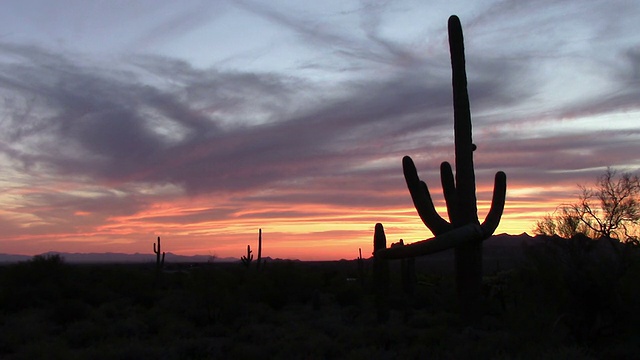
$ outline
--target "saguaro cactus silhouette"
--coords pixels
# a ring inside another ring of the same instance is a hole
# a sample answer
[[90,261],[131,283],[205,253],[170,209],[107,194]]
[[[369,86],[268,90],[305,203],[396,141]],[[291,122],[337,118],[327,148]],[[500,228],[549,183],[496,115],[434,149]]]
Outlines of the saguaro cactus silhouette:
[[380,244],[374,247],[375,256],[383,259],[402,258],[424,255],[448,249],[455,248],[456,285],[463,319],[468,322],[476,322],[481,315],[479,306],[480,302],[482,279],[482,241],[490,237],[498,226],[504,208],[506,189],[506,176],[504,172],[498,172],[495,176],[494,189],[491,208],[484,222],[480,224],[477,212],[475,178],[473,163],[473,153],[477,147],[472,143],[471,119],[465,65],[464,45],[461,25],[457,16],[450,16],[448,24],[449,42],[451,57],[454,112],[455,178],[450,163],[444,161],[440,167],[442,184],[449,220],[442,218],[436,211],[426,183],[419,178],[414,163],[408,155],[403,158],[403,169],[406,182],[414,204],[421,219],[436,237],[404,246],[388,249]]
[[[258,246],[258,251],[256,265],[256,271],[260,271],[264,265],[265,262],[262,259],[262,231],[263,230],[259,229]],[[247,245],[247,256],[241,256],[241,262],[245,267],[249,268],[252,261],[254,257],[251,250],[250,245]]]
[[156,255],[156,271],[159,273],[162,269],[164,264],[165,256],[165,252],[162,252],[161,249],[160,237],[157,237],[157,246],[156,248],[156,243],[153,244],[153,250]]
[[165,256],[165,252],[161,251],[161,246],[160,237],[157,237],[157,243],[153,243],[153,250],[156,255],[156,260],[155,275],[154,286],[157,286],[159,283],[162,272],[162,271],[164,264]]

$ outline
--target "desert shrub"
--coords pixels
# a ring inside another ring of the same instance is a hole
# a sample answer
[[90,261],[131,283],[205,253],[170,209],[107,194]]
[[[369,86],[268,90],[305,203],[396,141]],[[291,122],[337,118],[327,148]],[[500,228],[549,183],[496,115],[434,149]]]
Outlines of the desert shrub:
[[0,357],[5,359],[6,355],[15,353],[32,343],[39,341],[48,337],[53,330],[51,326],[47,322],[47,317],[44,310],[33,310],[29,311],[23,311],[19,313],[9,314],[4,317],[0,329]]
[[235,295],[239,283],[239,279],[237,275],[225,269],[211,266],[196,268],[191,271],[186,285],[189,295],[194,303],[188,315],[194,323],[200,326],[221,322],[228,323],[237,316],[238,310],[238,299]]
[[338,281],[333,286],[333,290],[336,302],[342,307],[353,306],[357,306],[361,305],[364,297],[364,293],[362,288],[358,282],[354,281],[348,281],[344,279],[337,279]]
[[289,332],[285,333],[281,341],[281,345],[274,354],[274,358],[279,359],[289,359],[293,358],[306,359],[318,359],[339,358],[341,354],[338,344],[326,335],[314,329],[308,327],[306,328],[296,328]]
[[[104,360],[145,360],[168,359],[180,359],[177,357],[170,356],[166,347],[137,341],[132,341],[129,339],[117,339],[107,342],[103,342],[82,350],[75,352],[77,358],[81,359]],[[43,359],[48,357],[42,357]]]
[[[592,240],[582,236],[578,236],[571,239],[549,238],[542,243],[528,248],[526,252],[527,263],[517,271],[514,283],[518,294],[517,305],[509,314],[510,325],[521,332],[523,338],[550,343],[572,343],[597,345],[603,339],[622,334],[625,321],[625,310],[640,300],[632,287],[625,287],[628,277],[634,266],[621,258],[606,240]],[[624,287],[628,292],[621,291]]]
[[[420,274],[415,294],[404,298],[398,286],[392,290],[403,303],[393,308],[388,324],[378,325],[371,293],[358,282],[346,280],[354,267],[340,262],[316,264],[293,262],[272,262],[261,272],[249,271],[235,264],[219,264],[172,273],[164,273],[162,284],[153,287],[153,268],[134,265],[71,265],[57,260],[40,259],[0,268],[1,305],[14,303],[13,307],[0,307],[0,358],[35,358],[50,350],[54,357],[105,359],[155,358],[176,359],[265,357],[270,358],[469,358],[474,355],[478,358],[519,359],[577,357],[624,358],[639,351],[637,325],[640,321],[640,263],[636,252],[626,250],[623,263],[612,253],[599,254],[591,243],[567,243],[549,243],[527,250],[527,261],[509,274],[509,301],[505,309],[498,305],[480,328],[468,329],[461,324],[456,307],[454,282],[450,277]],[[314,292],[322,302],[314,311],[311,300]],[[30,294],[40,298],[23,299],[16,296]],[[597,330],[580,333],[580,326]]]
[[73,349],[78,349],[90,347],[99,342],[106,336],[103,325],[90,319],[84,319],[68,324],[65,329],[60,335],[65,339],[68,346]]
[[635,260],[630,262],[624,273],[620,278],[618,283],[617,289],[619,293],[621,305],[621,310],[623,318],[627,320],[622,324],[625,328],[626,331],[633,331],[640,332],[637,328],[636,324],[640,323],[640,285],[639,287],[640,271],[640,254],[635,254]]
[[22,348],[19,352],[10,357],[10,359],[17,360],[45,359],[58,360],[65,360],[73,358],[72,352],[62,339],[55,337],[49,337],[30,343]]
[[78,320],[82,320],[88,317],[91,311],[91,308],[81,300],[76,298],[66,299],[60,300],[50,306],[49,317],[54,324],[63,326]]
[[226,344],[219,339],[201,338],[193,338],[191,339],[182,339],[176,343],[171,352],[173,353],[176,359],[220,359],[224,358],[223,346]]
[[542,358],[552,360],[577,359],[584,360],[594,360],[598,358],[594,355],[592,350],[582,346],[571,345],[569,346],[562,346],[552,349],[548,349],[544,351],[539,354],[539,358]]
[[315,276],[314,272],[310,272],[302,266],[292,261],[284,261],[280,262],[273,262],[261,272],[245,271],[239,287],[237,290],[239,299],[251,302],[262,302],[267,304],[277,311],[290,304],[297,303],[305,303],[310,302],[313,298],[314,293],[319,286],[318,276]]
[[0,287],[0,302],[3,308],[10,311],[16,311],[32,307],[45,307],[52,303],[57,302],[65,298],[71,288],[68,278],[69,267],[59,255],[39,255],[28,261],[10,265],[5,269]]

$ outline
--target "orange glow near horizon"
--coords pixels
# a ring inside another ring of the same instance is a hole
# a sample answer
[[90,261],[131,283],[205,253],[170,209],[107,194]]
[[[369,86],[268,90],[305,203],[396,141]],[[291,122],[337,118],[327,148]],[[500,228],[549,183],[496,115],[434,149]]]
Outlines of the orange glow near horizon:
[[[314,204],[277,204],[259,203],[234,211],[219,219],[209,218],[205,214],[217,210],[209,197],[195,197],[155,203],[133,214],[112,216],[94,226],[90,225],[92,213],[85,211],[74,211],[75,223],[71,229],[53,234],[14,235],[5,244],[3,252],[32,255],[48,251],[73,252],[98,252],[151,253],[153,242],[157,236],[162,237],[164,251],[185,255],[213,255],[220,258],[241,256],[247,244],[256,248],[258,228],[263,229],[263,255],[275,258],[285,258],[307,260],[326,260],[349,259],[357,257],[358,249],[362,248],[364,254],[370,254],[374,226],[378,221],[384,225],[388,243],[395,242],[402,238],[407,243],[423,240],[432,236],[412,207],[392,208],[381,210]],[[539,203],[518,199],[522,195],[529,195],[532,190],[522,189],[509,189],[506,208],[496,233],[520,234],[524,232],[530,233],[536,221],[554,209],[559,203]],[[478,209],[480,221],[486,216],[491,201],[479,198]],[[438,213],[446,218],[446,208],[436,199]],[[393,196],[406,196],[409,203],[409,193],[403,192]],[[193,221],[188,220],[189,216],[195,216]],[[561,202],[565,199],[555,199]]]

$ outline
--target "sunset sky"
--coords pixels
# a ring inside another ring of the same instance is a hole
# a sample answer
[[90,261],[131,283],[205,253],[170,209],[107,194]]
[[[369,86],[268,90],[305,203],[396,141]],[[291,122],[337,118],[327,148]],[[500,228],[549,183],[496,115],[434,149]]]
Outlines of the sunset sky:
[[640,2],[634,1],[316,1],[192,1],[154,0],[127,1],[3,0],[0,25],[0,252],[31,255],[49,251],[151,253],[153,240],[160,235],[165,252],[240,257],[248,244],[256,247],[258,229],[263,228],[264,256],[307,260],[355,258],[360,247],[366,256],[371,253],[374,224],[383,223],[389,240],[411,242],[431,237],[414,209],[402,175],[401,156],[410,155],[429,186],[441,214],[446,215],[439,178],[439,163],[454,160],[451,79],[446,27],[450,14],[460,16],[465,37],[474,140],[478,147],[474,155],[481,222],[486,213],[496,171],[506,171],[508,181],[506,209],[497,233],[530,233],[537,219],[576,198],[579,184],[589,185],[609,166],[621,171],[639,171],[640,155]]

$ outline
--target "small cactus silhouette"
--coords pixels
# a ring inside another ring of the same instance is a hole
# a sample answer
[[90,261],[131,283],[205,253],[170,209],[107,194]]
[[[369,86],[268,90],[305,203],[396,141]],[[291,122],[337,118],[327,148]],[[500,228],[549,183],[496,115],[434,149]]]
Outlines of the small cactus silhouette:
[[254,256],[253,255],[251,250],[250,245],[247,245],[247,255],[245,256],[241,256],[241,260],[243,265],[248,268],[249,268]]
[[156,271],[159,273],[162,269],[164,265],[165,256],[165,252],[161,252],[161,246],[160,237],[157,237],[157,245],[155,242],[153,245],[153,250],[156,255]]
[[[256,270],[259,271],[265,266],[265,262],[262,258],[262,229],[259,229],[258,246],[258,251],[256,263]],[[241,260],[243,265],[249,269],[250,265],[254,258],[250,245],[247,245],[247,256],[241,256]]]
[[358,250],[357,266],[358,272],[358,279],[362,287],[365,283],[365,268],[364,259],[362,256],[362,250],[360,247]]

